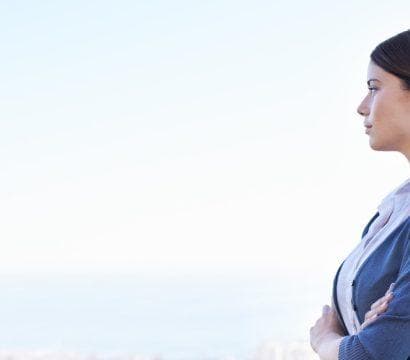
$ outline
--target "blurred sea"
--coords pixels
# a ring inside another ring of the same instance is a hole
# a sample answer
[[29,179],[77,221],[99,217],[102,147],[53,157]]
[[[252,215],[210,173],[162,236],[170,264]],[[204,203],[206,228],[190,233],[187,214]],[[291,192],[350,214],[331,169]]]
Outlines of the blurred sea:
[[[280,359],[273,347],[288,347],[296,344],[309,344],[309,329],[320,315],[322,304],[330,304],[331,284],[332,273],[324,279],[316,273],[291,274],[284,272],[249,272],[245,270],[227,273],[222,271],[205,272],[185,271],[170,271],[114,274],[52,274],[48,273],[27,275],[5,274],[0,277],[0,341],[0,357],[10,351],[40,351],[44,351],[109,354],[140,354],[132,359],[162,359],[166,360],[199,359],[257,359],[265,360]],[[307,359],[306,353],[299,359]]]

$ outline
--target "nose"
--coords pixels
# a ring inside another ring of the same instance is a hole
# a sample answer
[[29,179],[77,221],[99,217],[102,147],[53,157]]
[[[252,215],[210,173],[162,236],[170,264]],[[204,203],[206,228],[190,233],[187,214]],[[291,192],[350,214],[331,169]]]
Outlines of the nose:
[[360,115],[364,116],[368,116],[369,114],[369,108],[366,103],[366,97],[360,104],[357,109],[357,111]]

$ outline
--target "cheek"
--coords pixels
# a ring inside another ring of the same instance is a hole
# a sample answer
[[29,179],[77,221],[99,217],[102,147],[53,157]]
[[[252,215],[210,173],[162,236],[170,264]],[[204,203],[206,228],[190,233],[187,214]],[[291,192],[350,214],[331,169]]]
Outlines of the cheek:
[[403,109],[398,104],[391,100],[387,97],[381,97],[374,100],[373,107],[371,114],[372,114],[372,122],[376,128],[395,128],[399,127],[403,117]]
[[410,114],[398,104],[390,102],[384,103],[378,103],[373,114],[373,120],[374,130],[373,135],[371,138],[375,146],[382,146],[384,150],[396,150],[404,143],[408,142],[410,138]]
[[385,97],[378,97],[380,98],[375,98],[372,105],[372,110],[371,112],[373,120],[373,123],[377,124],[378,123],[384,123],[389,116],[390,118],[392,114],[392,110],[389,102],[387,98]]

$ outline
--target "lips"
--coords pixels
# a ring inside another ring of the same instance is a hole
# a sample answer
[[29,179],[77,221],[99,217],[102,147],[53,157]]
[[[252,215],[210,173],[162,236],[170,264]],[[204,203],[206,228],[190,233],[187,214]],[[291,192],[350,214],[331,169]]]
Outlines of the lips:
[[365,132],[368,133],[368,132],[372,126],[373,125],[368,124],[364,124],[365,128]]

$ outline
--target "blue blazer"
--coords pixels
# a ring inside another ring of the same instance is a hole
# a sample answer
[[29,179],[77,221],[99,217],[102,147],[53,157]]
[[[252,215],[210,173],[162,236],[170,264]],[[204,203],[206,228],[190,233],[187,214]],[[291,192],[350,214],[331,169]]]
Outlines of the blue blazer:
[[[352,307],[362,325],[366,313],[374,302],[385,294],[391,283],[395,282],[393,297],[389,302],[387,310],[378,316],[376,320],[354,335],[349,335],[337,301],[337,281],[340,270],[344,262],[339,266],[333,282],[333,296],[336,312],[344,331],[344,336],[340,344],[338,360],[410,360],[410,239],[410,216],[389,234],[387,238],[375,249],[359,268],[352,283]],[[376,212],[363,231],[362,238],[366,234],[371,224],[380,213]]]

